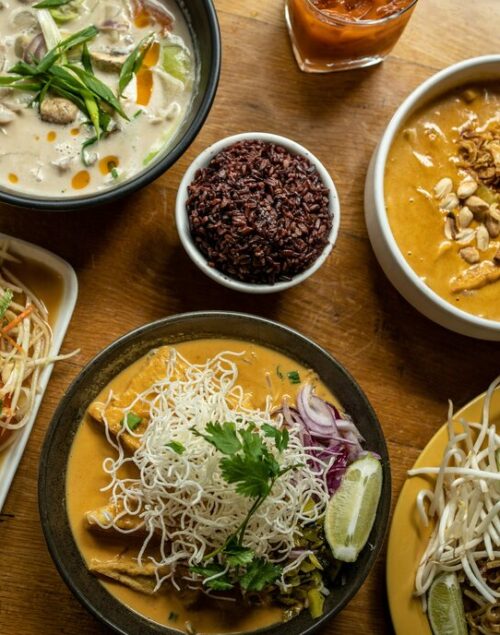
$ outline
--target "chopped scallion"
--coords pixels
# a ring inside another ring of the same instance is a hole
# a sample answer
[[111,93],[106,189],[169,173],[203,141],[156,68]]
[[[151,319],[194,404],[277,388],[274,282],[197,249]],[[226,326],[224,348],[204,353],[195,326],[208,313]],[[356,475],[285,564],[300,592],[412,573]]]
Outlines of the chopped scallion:
[[287,373],[287,376],[291,384],[300,384],[301,382],[300,376],[298,371],[291,371]]
[[122,425],[126,425],[129,429],[133,431],[139,426],[143,419],[131,410],[122,420]]

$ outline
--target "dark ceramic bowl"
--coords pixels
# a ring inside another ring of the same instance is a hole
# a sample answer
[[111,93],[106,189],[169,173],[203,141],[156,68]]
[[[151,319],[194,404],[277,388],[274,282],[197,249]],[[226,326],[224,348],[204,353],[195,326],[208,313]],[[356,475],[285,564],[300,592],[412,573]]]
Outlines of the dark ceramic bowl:
[[212,0],[175,0],[183,12],[190,29],[194,46],[198,69],[198,76],[191,105],[187,115],[176,134],[168,151],[134,177],[108,189],[90,194],[72,197],[38,197],[32,194],[17,193],[0,188],[0,201],[18,206],[50,211],[67,211],[111,203],[146,186],[165,172],[184,154],[197,135],[210,111],[216,92],[220,75],[221,53],[220,31],[216,13]]
[[384,540],[390,508],[391,480],[387,449],[382,431],[372,407],[355,381],[338,362],[323,349],[297,332],[280,324],[249,315],[225,312],[204,312],[174,316],[141,327],[118,339],[87,365],[65,394],[54,415],[43,446],[39,476],[39,507],[42,526],[50,553],[63,579],[83,605],[92,613],[118,633],[125,635],[179,635],[177,631],[156,624],[130,610],[107,592],[105,588],[86,568],[70,529],[65,502],[66,474],[68,458],[75,434],[90,403],[117,374],[153,348],[164,344],[207,337],[223,337],[249,340],[280,351],[306,366],[313,368],[355,420],[367,443],[367,447],[381,455],[384,475],[382,492],[375,523],[368,543],[356,562],[343,567],[341,578],[326,601],[325,615],[314,621],[306,611],[291,621],[259,632],[277,635],[302,635],[313,632],[341,610],[360,588],[374,563]]

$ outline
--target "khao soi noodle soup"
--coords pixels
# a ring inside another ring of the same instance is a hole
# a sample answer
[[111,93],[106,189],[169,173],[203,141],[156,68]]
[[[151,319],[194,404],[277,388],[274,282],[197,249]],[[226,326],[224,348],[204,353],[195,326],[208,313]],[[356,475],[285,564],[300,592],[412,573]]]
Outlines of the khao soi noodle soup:
[[[224,632],[247,631],[290,619],[305,609],[320,617],[341,563],[334,558],[323,528],[326,509],[334,493],[340,491],[348,466],[363,462],[355,460],[368,454],[356,426],[315,373],[286,356],[253,343],[234,340],[202,339],[157,348],[116,377],[90,406],[73,442],[67,476],[67,506],[72,529],[89,571],[98,577],[109,591],[130,608],[159,623],[190,632]],[[345,561],[358,557],[353,546],[345,545]]]
[[195,56],[188,26],[177,3],[171,0],[42,0],[34,4],[13,0],[0,5],[0,186],[14,191],[60,197],[86,194],[109,188],[136,175],[169,147],[182,123],[190,104],[196,82]]

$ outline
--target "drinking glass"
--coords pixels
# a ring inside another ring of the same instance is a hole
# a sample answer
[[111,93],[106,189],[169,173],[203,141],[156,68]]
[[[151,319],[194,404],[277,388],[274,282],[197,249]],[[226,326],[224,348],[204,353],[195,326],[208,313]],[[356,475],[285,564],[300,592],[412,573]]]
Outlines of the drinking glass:
[[303,71],[321,73],[351,69],[370,66],[382,62],[396,44],[411,16],[417,0],[326,0],[286,0],[285,15],[294,53],[299,66]]

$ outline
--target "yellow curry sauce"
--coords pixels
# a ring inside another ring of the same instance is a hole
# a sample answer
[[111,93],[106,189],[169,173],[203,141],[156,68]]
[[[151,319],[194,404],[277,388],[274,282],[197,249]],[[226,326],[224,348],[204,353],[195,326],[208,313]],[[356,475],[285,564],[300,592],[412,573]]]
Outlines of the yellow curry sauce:
[[[71,527],[78,546],[87,565],[94,558],[104,561],[119,557],[131,560],[138,552],[138,543],[126,542],[123,536],[104,536],[89,532],[84,519],[85,513],[109,503],[109,493],[99,490],[109,482],[102,469],[103,459],[113,455],[113,450],[107,442],[101,425],[87,414],[76,435],[69,458],[67,477],[67,506]],[[318,379],[315,373],[282,354],[252,343],[227,339],[202,339],[175,344],[175,349],[191,363],[202,363],[224,351],[246,352],[245,356],[235,359],[239,374],[238,382],[249,396],[253,408],[263,408],[267,397],[270,393],[276,406],[288,395],[292,403],[305,381],[314,381],[318,395],[334,403],[339,403]],[[101,581],[106,589],[119,600],[135,611],[156,622],[182,631],[186,631],[186,622],[190,623],[197,633],[213,633],[246,632],[267,627],[282,620],[281,609],[272,607],[244,608],[238,603],[209,600],[191,609],[184,606],[179,596],[171,587],[152,596],[143,594],[115,582]],[[118,375],[98,397],[96,401],[105,401],[110,389],[121,393],[145,366],[147,362],[145,356]],[[291,384],[286,376],[289,371],[299,371],[301,384]]]
[[[447,212],[441,208],[435,193],[436,184],[443,178],[451,178],[454,191],[467,174],[459,164],[458,143],[461,129],[467,121],[477,119],[478,127],[500,115],[500,91],[497,86],[488,84],[481,86],[467,87],[440,97],[412,115],[398,134],[389,153],[384,183],[386,207],[391,229],[401,251],[409,264],[425,283],[446,301],[467,312],[492,320],[500,320],[500,279],[474,288],[457,291],[455,281],[472,268],[474,273],[479,267],[464,260],[459,251],[468,245],[458,245],[448,239],[443,230]],[[488,247],[480,252],[481,260],[487,259],[493,273],[497,274],[494,264],[500,245],[500,238],[490,238]],[[475,219],[469,227],[476,230],[478,225]],[[475,241],[469,244],[476,249]]]

